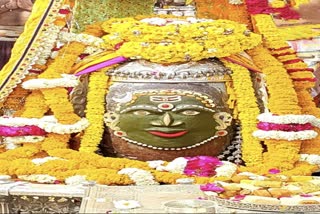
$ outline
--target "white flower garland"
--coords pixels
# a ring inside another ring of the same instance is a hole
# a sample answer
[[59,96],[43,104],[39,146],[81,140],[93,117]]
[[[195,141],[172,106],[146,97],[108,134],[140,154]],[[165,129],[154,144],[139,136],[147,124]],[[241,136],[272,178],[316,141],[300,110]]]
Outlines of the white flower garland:
[[77,185],[81,185],[85,182],[87,181],[86,178],[86,176],[80,175],[74,175],[76,176],[71,176],[65,179],[65,184],[69,185],[73,185],[73,186]]
[[47,61],[47,59],[51,56],[51,52],[54,47],[56,42],[58,38],[58,35],[61,29],[61,27],[57,26],[52,23],[46,28],[46,31],[42,31],[39,37],[39,38],[43,38],[39,41],[39,47],[37,50],[37,55],[33,58],[35,59],[34,63],[36,64],[45,65]]
[[[312,123],[317,119],[315,116],[311,115],[295,115],[291,114],[285,115],[274,115],[271,113],[263,113],[258,116],[258,120],[261,122],[275,123],[278,124],[301,124]],[[319,120],[318,123],[320,124]]]
[[236,164],[226,161],[222,161],[223,163],[223,165],[215,169],[216,175],[218,177],[226,177],[231,178],[233,174],[235,174],[238,168]]
[[66,43],[71,42],[79,42],[84,44],[101,48],[104,46],[104,40],[98,37],[96,37],[91,35],[80,33],[82,34],[78,34],[66,32],[61,32],[59,35],[60,42],[61,41]]
[[149,171],[143,170],[136,168],[124,168],[119,171],[118,174],[125,174],[129,176],[131,180],[133,180],[134,181],[136,185],[155,185],[160,184],[154,180],[154,176]]
[[161,171],[165,171],[173,173],[178,173],[183,174],[184,170],[187,165],[188,160],[186,158],[180,157],[179,157],[170,162],[165,166],[163,165],[159,165],[161,166],[156,167],[156,170]]
[[153,161],[147,161],[149,167],[155,169],[164,165],[166,162],[162,160],[155,160]]
[[316,118],[311,122],[312,125],[318,128],[320,128],[320,119]]
[[49,157],[40,158],[36,158],[31,160],[34,164],[39,165],[41,165],[49,161],[54,160],[65,160],[61,158],[48,156]]
[[320,165],[320,155],[318,154],[300,154],[300,159],[301,161],[305,161],[311,164],[316,165]]
[[37,182],[40,183],[52,184],[58,179],[55,177],[51,176],[47,174],[33,174],[31,175],[18,175],[18,178],[25,181]]
[[37,79],[33,79],[26,81],[22,83],[22,87],[25,89],[33,90],[38,89],[48,88],[65,87],[74,87],[78,85],[79,83],[78,77],[77,77],[73,75],[61,74],[62,78],[48,79],[43,79],[41,78]]
[[258,138],[261,139],[266,139],[285,140],[289,141],[298,140],[303,140],[312,139],[316,137],[318,135],[317,132],[316,132],[312,130],[308,130],[295,132],[277,131],[273,131],[275,130],[269,131],[258,130],[253,132],[253,136]]
[[77,123],[69,125],[62,124],[58,123],[58,120],[53,116],[45,116],[39,119],[35,118],[8,117],[0,117],[0,125],[17,127],[31,125],[37,126],[42,129],[43,129],[47,132],[50,132],[60,134],[67,134],[80,132],[89,126],[89,121],[85,118],[81,118]]
[[46,138],[43,136],[19,136],[15,137],[5,137],[5,141],[8,142],[16,144],[25,143],[35,143],[43,141]]

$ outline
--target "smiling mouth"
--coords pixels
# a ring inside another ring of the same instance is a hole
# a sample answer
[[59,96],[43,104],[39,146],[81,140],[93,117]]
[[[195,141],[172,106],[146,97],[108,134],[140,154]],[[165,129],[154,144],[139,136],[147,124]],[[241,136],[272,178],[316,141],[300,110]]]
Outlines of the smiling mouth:
[[189,131],[182,131],[167,133],[168,132],[154,131],[149,131],[150,134],[161,137],[166,138],[174,138],[179,137],[184,135]]

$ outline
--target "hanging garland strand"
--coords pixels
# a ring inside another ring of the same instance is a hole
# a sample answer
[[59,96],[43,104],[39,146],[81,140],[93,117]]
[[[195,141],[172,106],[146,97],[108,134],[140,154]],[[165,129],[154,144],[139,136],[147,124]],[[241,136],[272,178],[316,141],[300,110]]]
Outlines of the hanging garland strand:
[[242,132],[242,137],[243,141],[241,146],[242,154],[242,158],[247,166],[256,166],[262,164],[262,152],[263,150],[260,141],[256,139],[252,136],[252,132],[256,130],[257,118],[260,112],[258,106],[249,71],[245,68],[239,65],[228,62],[223,60],[222,62],[229,68],[232,70],[232,75],[233,85],[237,102],[237,106],[239,118],[241,122]]

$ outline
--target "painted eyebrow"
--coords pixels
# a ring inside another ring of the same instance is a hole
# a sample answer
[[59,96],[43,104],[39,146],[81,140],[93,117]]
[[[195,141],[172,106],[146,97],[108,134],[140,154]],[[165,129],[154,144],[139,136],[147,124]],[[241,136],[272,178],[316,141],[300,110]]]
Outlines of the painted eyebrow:
[[193,110],[195,108],[201,110],[212,112],[215,112],[215,110],[205,107],[198,105],[180,105],[178,106],[171,111],[175,112],[173,111],[189,110]]
[[123,113],[125,113],[136,110],[149,110],[155,112],[164,112],[160,109],[159,109],[156,107],[148,105],[134,105],[136,106],[132,106],[122,110],[121,112],[120,110],[121,115]]

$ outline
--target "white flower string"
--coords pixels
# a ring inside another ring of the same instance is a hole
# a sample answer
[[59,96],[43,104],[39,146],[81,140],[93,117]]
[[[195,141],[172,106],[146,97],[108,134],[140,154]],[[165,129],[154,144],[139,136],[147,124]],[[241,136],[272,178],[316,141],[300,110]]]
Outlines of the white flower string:
[[46,131],[46,132],[50,132],[60,134],[67,134],[80,132],[89,126],[89,121],[85,118],[80,119],[79,121],[74,124],[67,125],[58,123],[58,120],[53,116],[45,116],[39,119],[35,118],[8,117],[0,117],[0,125],[7,126],[11,126],[20,127],[30,125],[38,126],[40,128]]
[[136,168],[124,168],[117,173],[120,174],[125,174],[129,176],[135,183],[137,185],[155,185],[160,184],[154,180],[154,176],[149,171],[143,170]]
[[318,134],[318,133],[312,130],[299,131],[295,132],[279,131],[272,130],[270,131],[256,130],[258,131],[254,131],[252,135],[260,139],[266,139],[285,140],[291,141],[298,140],[306,140],[315,138]]
[[61,74],[62,78],[48,79],[41,79],[43,78],[33,79],[29,80],[22,83],[22,87],[25,89],[34,90],[47,88],[66,87],[76,87],[79,83],[79,81],[77,77],[73,75]]

